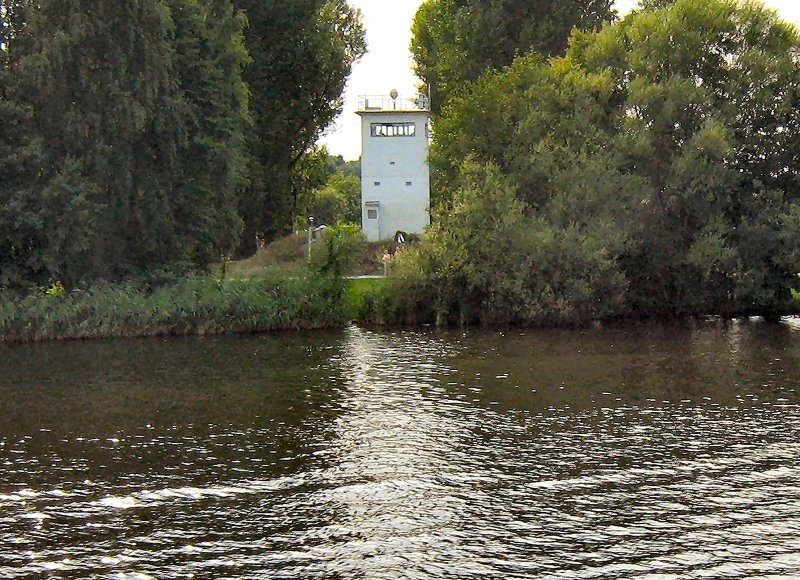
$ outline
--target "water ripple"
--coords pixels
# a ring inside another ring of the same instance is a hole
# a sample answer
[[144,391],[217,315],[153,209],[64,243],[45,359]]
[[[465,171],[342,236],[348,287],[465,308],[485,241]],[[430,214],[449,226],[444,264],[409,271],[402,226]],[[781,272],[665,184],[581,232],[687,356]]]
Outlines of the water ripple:
[[[566,579],[800,577],[800,412],[795,391],[800,379],[800,350],[793,319],[780,327],[711,324],[681,329],[583,333],[496,333],[373,332],[352,328],[328,345],[293,338],[212,340],[221,358],[247,365],[233,384],[220,374],[210,384],[183,370],[183,380],[196,383],[186,397],[206,398],[215,404],[186,413],[165,385],[139,377],[144,393],[112,385],[92,393],[93,412],[109,413],[108,422],[68,430],[55,421],[30,426],[0,425],[0,577],[30,576],[135,578],[196,577],[539,578]],[[196,344],[181,355],[203,377],[209,342]],[[0,386],[0,403],[34,405],[10,386]],[[263,367],[283,360],[286,379],[265,383]],[[272,356],[266,364],[238,358],[237,352],[259,350]],[[110,405],[125,395],[147,407]],[[125,426],[126,413],[133,413],[140,426]],[[169,409],[174,421],[158,420]]]

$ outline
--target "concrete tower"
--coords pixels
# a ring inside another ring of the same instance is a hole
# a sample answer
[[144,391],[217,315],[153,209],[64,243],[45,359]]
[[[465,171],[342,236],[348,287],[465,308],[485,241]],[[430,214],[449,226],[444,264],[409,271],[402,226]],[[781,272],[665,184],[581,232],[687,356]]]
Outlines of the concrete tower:
[[363,229],[369,241],[390,240],[397,231],[420,234],[430,223],[430,182],[428,162],[429,124],[430,110],[427,96],[421,96],[415,99],[397,99],[397,92],[393,90],[390,97],[360,97],[358,113],[362,121],[362,152],[361,167],[362,219]]

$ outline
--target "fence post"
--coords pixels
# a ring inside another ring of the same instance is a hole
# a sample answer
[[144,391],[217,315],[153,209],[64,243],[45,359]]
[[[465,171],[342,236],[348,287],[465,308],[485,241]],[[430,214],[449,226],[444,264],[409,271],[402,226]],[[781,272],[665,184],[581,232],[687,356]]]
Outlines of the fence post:
[[314,219],[311,215],[308,218],[309,225],[308,223],[308,230],[307,253],[307,261],[311,261],[311,247],[313,239],[313,229]]

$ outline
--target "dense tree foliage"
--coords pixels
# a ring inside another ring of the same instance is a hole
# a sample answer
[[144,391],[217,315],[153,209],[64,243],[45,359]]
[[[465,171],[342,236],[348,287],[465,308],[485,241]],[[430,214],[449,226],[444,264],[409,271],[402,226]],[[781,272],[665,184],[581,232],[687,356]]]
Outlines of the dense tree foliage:
[[413,36],[411,46],[415,64],[415,72],[430,90],[435,114],[441,110],[442,105],[464,88],[465,83],[476,80],[486,69],[499,69],[511,63],[517,55],[533,51],[546,55],[563,55],[572,27],[594,29],[612,18],[611,0],[426,0],[419,9],[412,27]]
[[330,176],[324,186],[312,193],[306,211],[307,215],[313,216],[317,224],[335,225],[341,222],[360,224],[361,220],[361,185],[359,177],[339,171]]
[[435,320],[437,324],[456,323],[528,323],[555,325],[599,319],[616,314],[624,304],[625,279],[617,267],[613,255],[600,240],[589,236],[577,224],[555,229],[545,218],[528,216],[526,204],[520,200],[513,183],[499,172],[496,166],[469,161],[462,166],[461,183],[452,208],[432,225],[423,244],[404,252],[391,283],[388,304],[388,314],[391,319],[421,322]]
[[239,239],[242,223],[237,207],[247,173],[245,133],[249,121],[248,104],[249,89],[241,78],[242,66],[249,61],[242,34],[244,18],[236,14],[229,0],[169,0],[176,28],[176,79],[182,91],[180,112],[183,130],[182,177],[176,190],[177,212],[180,217],[179,246],[192,251],[188,257],[192,262],[204,265],[219,258],[220,254],[230,252]]
[[[536,322],[586,320],[609,314],[779,313],[791,308],[791,289],[800,271],[800,186],[797,167],[800,148],[800,37],[798,31],[758,4],[723,0],[680,0],[637,12],[597,33],[574,32],[566,56],[549,61],[535,55],[518,58],[507,70],[485,75],[449,107],[437,124],[432,158],[439,194],[439,221],[419,256],[407,264],[411,296],[441,294],[435,306],[448,317]],[[486,255],[510,257],[494,262],[480,257]],[[472,159],[470,172],[464,170],[463,159]],[[496,236],[497,227],[509,235]]]
[[250,87],[254,128],[248,140],[251,153],[251,183],[241,205],[246,230],[245,241],[258,234],[271,238],[290,230],[297,196],[302,187],[304,174],[294,170],[316,138],[341,110],[345,79],[353,62],[363,54],[366,48],[359,12],[353,9],[343,0],[233,0],[247,16],[250,24],[246,32],[246,42],[252,60],[245,70],[245,79]]
[[70,286],[79,281],[101,278],[116,280],[179,264],[202,268],[238,246],[243,228],[278,231],[293,218],[292,168],[339,109],[344,80],[353,61],[363,50],[363,35],[357,14],[342,0],[311,2],[255,2],[248,12],[232,0],[4,0],[0,5],[0,114],[0,286],[22,286],[59,280]]
[[32,171],[17,181],[3,182],[1,219],[10,227],[3,228],[3,283],[59,279],[69,284],[92,277],[119,278],[182,260],[203,266],[231,247],[239,231],[235,203],[242,177],[243,137],[247,92],[240,74],[246,58],[241,33],[243,22],[225,2],[125,0],[55,2],[27,2],[23,43],[12,37],[6,57],[14,71],[3,106],[24,111],[25,131],[10,140],[10,147],[28,160]]
[[0,78],[0,171],[0,286],[10,279],[17,280],[24,269],[29,258],[26,250],[33,241],[26,238],[33,228],[35,217],[26,207],[25,187],[35,179],[34,161],[36,157],[35,142],[30,136],[31,114],[30,108],[20,98],[14,82],[18,75],[18,60],[16,56],[27,42],[24,23],[26,6],[24,2],[3,0],[0,4]]
[[342,222],[361,224],[361,201],[360,160],[345,162],[341,156],[331,156],[324,146],[308,152],[300,161],[295,171],[297,176],[295,181],[301,183],[297,204],[298,213],[296,227],[301,229],[306,227],[308,217],[313,217],[315,224],[332,226]]

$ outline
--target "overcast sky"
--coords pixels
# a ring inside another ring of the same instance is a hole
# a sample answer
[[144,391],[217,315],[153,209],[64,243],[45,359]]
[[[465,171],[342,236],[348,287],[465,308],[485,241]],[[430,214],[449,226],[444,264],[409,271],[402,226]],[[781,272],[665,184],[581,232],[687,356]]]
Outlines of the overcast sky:
[[[411,39],[410,25],[422,0],[349,0],[350,4],[361,10],[367,33],[368,52],[354,67],[346,87],[344,111],[321,140],[333,154],[342,154],[346,160],[359,158],[361,145],[359,117],[355,114],[359,95],[387,95],[392,88],[397,89],[401,96],[414,97],[417,80],[411,71],[411,57],[408,49]],[[764,4],[777,9],[783,18],[800,25],[800,0],[764,0]],[[621,14],[636,6],[639,0],[616,0],[616,8]]]

